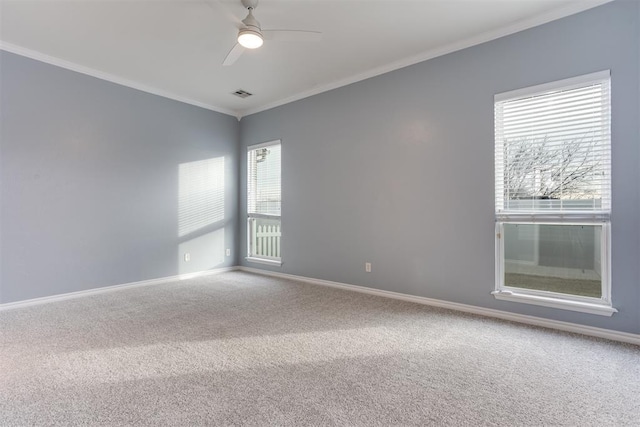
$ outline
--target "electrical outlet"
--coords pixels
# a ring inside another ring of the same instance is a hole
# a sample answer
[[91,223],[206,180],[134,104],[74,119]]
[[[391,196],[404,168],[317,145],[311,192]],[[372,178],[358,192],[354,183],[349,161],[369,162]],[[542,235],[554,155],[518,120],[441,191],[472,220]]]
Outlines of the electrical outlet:
[[365,265],[365,272],[366,272],[370,273],[372,270],[372,266],[370,262],[366,262]]
[[227,257],[231,255],[231,251],[228,247],[226,250],[226,255]]
[[185,262],[189,262],[190,260],[190,253],[185,253],[184,256],[184,260]]

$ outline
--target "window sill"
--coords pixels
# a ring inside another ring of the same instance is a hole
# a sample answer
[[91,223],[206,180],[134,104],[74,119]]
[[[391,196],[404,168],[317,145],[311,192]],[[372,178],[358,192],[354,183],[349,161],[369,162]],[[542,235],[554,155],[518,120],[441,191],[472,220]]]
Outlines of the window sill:
[[496,299],[501,300],[523,303],[548,307],[574,311],[605,316],[611,316],[619,311],[609,305],[578,301],[568,300],[556,298],[533,295],[523,294],[507,290],[500,291],[493,291],[492,294]]
[[249,262],[261,264],[274,266],[278,266],[278,267],[282,265],[282,262],[277,260],[273,260],[260,258],[252,257],[245,257],[245,260]]

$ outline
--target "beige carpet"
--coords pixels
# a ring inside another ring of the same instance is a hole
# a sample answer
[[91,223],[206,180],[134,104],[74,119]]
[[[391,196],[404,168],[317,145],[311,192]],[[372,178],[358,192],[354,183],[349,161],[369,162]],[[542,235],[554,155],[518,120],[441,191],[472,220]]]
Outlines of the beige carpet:
[[53,425],[355,425],[504,425],[633,426],[640,420],[640,347],[461,314],[400,301],[236,272],[160,285],[126,289],[76,299],[0,312],[0,426]]

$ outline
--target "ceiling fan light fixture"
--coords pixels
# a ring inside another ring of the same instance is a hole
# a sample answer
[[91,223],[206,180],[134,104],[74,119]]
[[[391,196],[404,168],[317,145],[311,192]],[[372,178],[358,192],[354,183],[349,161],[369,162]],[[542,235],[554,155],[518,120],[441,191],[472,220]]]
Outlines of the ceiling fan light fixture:
[[246,28],[239,31],[237,40],[240,45],[248,49],[255,49],[261,47],[263,44],[263,39],[262,34],[258,31],[251,29]]

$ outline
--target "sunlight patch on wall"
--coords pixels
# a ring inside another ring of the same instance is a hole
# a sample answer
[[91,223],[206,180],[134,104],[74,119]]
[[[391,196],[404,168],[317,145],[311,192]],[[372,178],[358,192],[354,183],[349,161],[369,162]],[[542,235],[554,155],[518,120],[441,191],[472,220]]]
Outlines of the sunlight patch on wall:
[[179,171],[178,218],[178,235],[181,237],[224,219],[225,205],[225,157],[219,157],[194,162],[179,164]]

